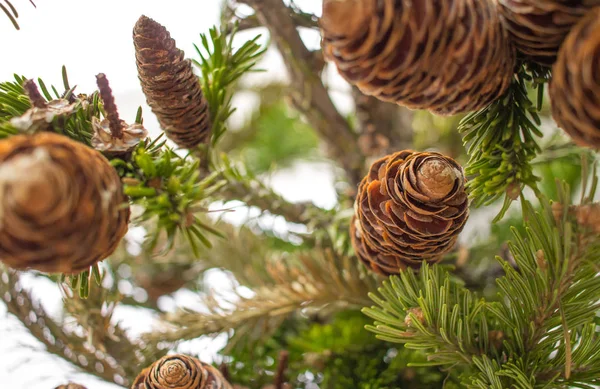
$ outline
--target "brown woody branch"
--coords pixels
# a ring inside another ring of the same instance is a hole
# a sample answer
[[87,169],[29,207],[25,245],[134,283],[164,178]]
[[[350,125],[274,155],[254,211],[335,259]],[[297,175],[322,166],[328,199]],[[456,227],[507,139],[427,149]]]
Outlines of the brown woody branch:
[[[290,9],[290,16],[293,23],[297,27],[312,29],[319,29],[318,18],[314,15],[295,11]],[[237,23],[237,30],[240,31],[263,27],[256,14],[254,14],[242,18],[234,17],[234,20],[228,24],[226,31],[230,32],[233,31],[235,23]]]
[[355,186],[361,180],[364,162],[364,158],[358,146],[357,135],[346,120],[338,112],[330,98],[327,90],[320,79],[318,69],[315,68],[316,63],[314,54],[309,51],[302,41],[290,14],[290,9],[280,0],[238,0],[255,9],[257,20],[269,29],[272,37],[282,55],[291,80],[291,96],[294,106],[305,115],[308,121],[318,132],[327,144],[329,156],[340,164],[346,172],[350,183]]
[[356,108],[356,115],[360,132],[359,145],[364,155],[373,158],[378,158],[397,151],[410,148],[412,144],[413,131],[412,130],[412,124],[413,112],[406,108],[390,103],[384,102],[372,96],[365,95],[357,88],[353,86],[352,95]]

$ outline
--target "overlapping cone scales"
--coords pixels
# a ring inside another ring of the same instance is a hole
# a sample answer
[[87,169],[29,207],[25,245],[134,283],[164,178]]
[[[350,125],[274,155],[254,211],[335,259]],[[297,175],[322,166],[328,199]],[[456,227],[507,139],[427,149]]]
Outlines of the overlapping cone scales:
[[550,84],[550,93],[553,117],[559,126],[572,137],[577,144],[593,148],[600,149],[600,7],[593,10],[575,26],[561,47],[557,60],[553,68],[553,77]]
[[484,107],[497,98],[506,90],[511,81],[515,60],[514,51],[510,45],[507,32],[502,28],[496,8],[491,0],[324,0],[321,24],[325,57],[335,62],[342,76],[366,94],[415,109],[426,109],[445,115],[476,110]]
[[148,368],[144,369],[138,376],[134,382],[132,389],[231,389],[230,384],[226,381],[218,370],[211,365],[202,362],[195,358],[179,354],[166,356],[157,361]]
[[517,49],[531,59],[541,64],[549,66],[554,63],[560,46],[572,27],[595,6],[600,5],[600,0],[498,0],[498,7],[504,24],[510,34],[511,38]]
[[119,176],[106,159],[98,152],[82,144],[58,134],[46,132],[31,136],[17,135],[0,142],[0,260],[16,270],[30,268],[51,273],[77,273],[104,259],[114,251],[127,230],[129,213]]
[[135,25],[133,33],[139,79],[148,104],[156,116],[167,137],[181,147],[191,148],[210,141],[211,127],[208,105],[206,100],[202,93],[198,78],[193,72],[191,62],[184,58],[184,53],[175,46],[175,42],[164,27],[152,19],[142,16]]
[[463,170],[454,160],[437,153],[420,153],[406,150],[385,157],[375,162],[371,167],[369,173],[360,184],[355,206],[355,215],[351,225],[351,239],[357,255],[369,268],[378,273],[387,275],[396,273],[407,267],[419,267],[423,261],[432,262],[438,261],[442,255],[452,249],[468,217],[468,200],[464,185],[465,181]]

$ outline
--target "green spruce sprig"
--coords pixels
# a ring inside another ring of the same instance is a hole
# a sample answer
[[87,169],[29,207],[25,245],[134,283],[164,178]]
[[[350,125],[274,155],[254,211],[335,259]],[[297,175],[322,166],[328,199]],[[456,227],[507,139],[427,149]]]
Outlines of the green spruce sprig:
[[134,150],[129,160],[115,159],[111,161],[124,181],[124,191],[132,204],[141,206],[144,210],[135,222],[142,222],[156,218],[156,229],[150,232],[149,249],[154,250],[158,244],[160,236],[164,232],[167,238],[164,250],[172,250],[178,232],[183,234],[187,239],[195,255],[199,256],[198,243],[210,247],[211,243],[206,234],[221,236],[219,232],[201,221],[195,214],[207,211],[205,201],[225,183],[217,180],[217,173],[201,179],[198,160],[188,156],[180,156],[158,139],[153,141],[145,140]]
[[232,93],[231,86],[244,74],[253,70],[257,62],[265,51],[257,42],[260,38],[260,35],[246,42],[236,50],[233,44],[237,26],[229,36],[224,29],[212,27],[207,34],[200,34],[201,46],[194,45],[201,61],[193,60],[201,71],[201,83],[203,92],[208,102],[212,123],[212,144],[214,145],[226,131],[227,126],[226,122],[235,110],[231,104]]
[[475,206],[489,205],[504,196],[503,206],[494,221],[500,220],[505,214],[513,200],[517,199],[525,186],[529,187],[539,196],[537,185],[538,178],[534,175],[531,162],[541,150],[535,139],[543,135],[538,128],[541,123],[538,113],[543,96],[539,95],[537,108],[529,98],[527,92],[527,83],[533,81],[543,95],[542,77],[536,70],[534,79],[523,66],[517,74],[505,95],[482,110],[469,114],[461,121],[459,128],[470,159],[466,168],[467,175],[471,177],[468,183],[468,187]]
[[[93,132],[92,117],[98,117],[102,111],[100,100],[97,91],[89,95],[74,95],[75,87],[70,87],[65,66],[62,71],[64,90],[61,94],[56,87],[52,85],[48,88],[42,79],[38,77],[37,84],[45,104],[55,101],[62,101],[66,104],[73,104],[70,108],[59,112],[50,110],[49,114],[51,119],[48,129],[67,136],[89,146]],[[22,125],[17,125],[14,120],[24,117],[33,106],[23,86],[27,79],[22,76],[14,75],[15,81],[0,83],[0,139],[21,133],[29,133],[30,131]],[[31,128],[36,127],[36,123],[31,122]]]
[[[542,198],[541,208],[537,209],[521,196],[526,231],[513,230],[513,239],[509,245],[514,263],[498,258],[506,275],[498,279],[499,297],[492,301],[481,299],[452,279],[447,271],[436,265],[431,267],[425,263],[418,275],[412,270],[403,271],[399,276],[390,277],[379,290],[379,295],[370,295],[377,305],[362,311],[375,320],[374,325],[366,327],[383,340],[405,344],[406,348],[423,349],[428,355],[428,365],[449,365],[468,369],[462,378],[465,387],[482,389],[571,387],[588,388],[599,383],[597,366],[600,362],[600,354],[590,345],[598,339],[596,312],[600,309],[600,278],[596,275],[600,257],[600,244],[596,235],[569,212],[569,192],[568,187],[560,186],[560,204],[551,205]],[[589,194],[582,196],[585,202],[590,202],[597,187],[597,179],[591,183]]]

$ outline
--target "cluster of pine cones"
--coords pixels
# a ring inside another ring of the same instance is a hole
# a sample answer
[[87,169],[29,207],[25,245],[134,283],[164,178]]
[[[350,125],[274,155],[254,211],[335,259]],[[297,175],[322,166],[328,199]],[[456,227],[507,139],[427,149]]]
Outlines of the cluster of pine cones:
[[[78,274],[112,254],[126,233],[129,221],[130,211],[120,177],[107,158],[117,157],[126,159],[131,152],[148,134],[141,124],[128,124],[119,118],[112,92],[105,75],[100,73],[97,77],[99,92],[105,113],[105,119],[92,121],[94,131],[90,147],[54,132],[49,127],[48,119],[72,114],[76,104],[88,104],[85,97],[72,97],[73,101],[60,99],[47,102],[41,95],[33,81],[27,80],[23,86],[30,99],[31,109],[20,117],[15,117],[10,123],[30,134],[12,136],[0,142],[0,261],[15,269],[33,269],[47,273]],[[208,106],[190,62],[185,59],[166,29],[152,19],[142,16],[135,25],[133,35],[140,80],[148,101],[168,137],[179,146],[191,149],[210,141],[211,129]]]
[[365,94],[415,109],[425,109],[444,115],[468,112],[480,109],[502,96],[513,78],[514,67],[521,61],[526,60],[554,69],[550,90],[553,115],[556,121],[578,144],[598,149],[600,145],[600,78],[597,73],[600,66],[600,0],[419,0],[324,0],[321,23],[325,56],[336,64],[341,75]]
[[[511,83],[519,63],[526,61],[553,68],[550,89],[553,115],[556,121],[578,144],[598,149],[600,145],[600,0],[421,0],[324,0],[321,22],[323,50],[326,58],[334,62],[342,76],[365,94],[414,109],[425,109],[440,115],[464,113],[481,109],[501,98]],[[376,161],[360,185],[355,205],[355,214],[351,227],[351,238],[358,257],[373,271],[386,275],[395,273],[406,267],[419,267],[422,261],[436,262],[452,248],[468,217],[468,201],[464,189],[465,178],[462,169],[451,159],[437,154],[402,151]]]
[[[550,89],[553,115],[559,125],[579,144],[600,149],[600,0],[324,0],[321,24],[324,56],[335,63],[343,77],[368,95],[416,109],[426,109],[442,116],[481,109],[503,96],[513,79],[516,66],[523,59],[553,68]],[[42,118],[72,109],[68,101],[44,102],[30,83],[26,85],[33,107],[18,121],[41,126],[34,135],[16,135],[0,142],[0,259],[11,267],[69,274],[80,272],[111,254],[126,232],[130,213],[119,177],[104,156],[126,156],[147,134],[140,124],[129,125],[119,119],[106,77],[98,74],[98,83],[107,116],[93,123],[95,131],[91,149],[55,132],[45,132]],[[388,275],[408,266],[417,268],[422,261],[435,262],[452,248],[469,215],[464,172],[454,160],[439,154],[404,150],[377,160],[359,186],[354,219],[351,225],[352,242],[359,258],[375,272]],[[191,149],[211,142],[210,108],[191,65],[163,25],[143,15],[134,26],[133,35],[139,78],[146,98],[167,136],[180,147]]]

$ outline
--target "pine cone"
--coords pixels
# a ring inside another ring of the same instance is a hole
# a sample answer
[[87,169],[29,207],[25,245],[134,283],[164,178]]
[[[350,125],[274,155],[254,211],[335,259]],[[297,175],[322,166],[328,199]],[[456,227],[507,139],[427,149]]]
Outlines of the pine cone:
[[166,28],[146,16],[141,16],[134,27],[133,34],[139,78],[148,104],[156,116],[167,137],[181,147],[189,149],[210,141],[211,131],[211,126],[207,101],[202,93],[198,78],[193,72],[191,62],[185,59],[183,51],[178,49]]
[[452,249],[468,217],[468,199],[465,189],[465,178],[462,168],[452,159],[437,153],[417,152],[406,150],[385,157],[372,164],[369,174],[360,183],[355,206],[355,215],[351,224],[351,234],[352,242],[358,257],[373,271],[385,275],[393,274],[407,267],[419,267],[424,260],[430,263],[437,262],[447,252]]
[[55,388],[56,389],[87,389],[87,388],[81,385],[73,383],[68,383],[70,384],[62,385],[61,385]]
[[198,359],[179,354],[165,356],[141,372],[135,380],[132,389],[232,389],[231,385],[225,380],[217,368],[199,361]]
[[476,110],[484,107],[502,95],[511,82],[515,60],[515,56],[506,32],[501,26],[498,13],[491,1],[485,0],[443,1],[429,0],[325,0],[323,4],[323,16],[321,20],[323,47],[326,58],[335,62],[341,75],[367,95],[372,95],[384,101],[395,102],[413,109],[428,109],[438,114],[445,115]]
[[561,44],[574,25],[595,6],[600,5],[600,0],[498,0],[497,4],[503,22],[510,34],[513,42],[519,51],[532,60],[543,65],[549,66],[554,63]]
[[30,136],[22,135],[14,136],[0,142],[0,260],[16,269],[32,268],[43,272],[71,274],[81,272],[111,254],[127,231],[129,208],[123,206],[126,202],[119,177],[114,169],[100,153],[82,144],[56,133],[46,132]]
[[597,74],[600,70],[600,8],[596,8],[576,25],[566,39],[561,48],[556,62],[553,68],[553,77],[550,84],[550,94],[552,106],[552,115],[559,127],[569,134],[576,144],[600,150],[600,78]]

